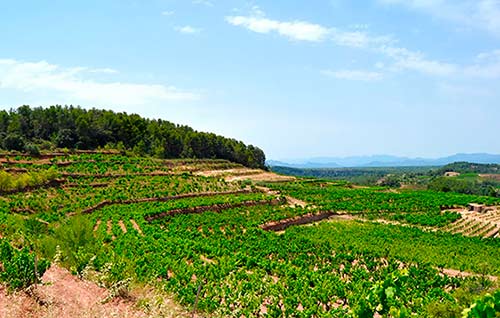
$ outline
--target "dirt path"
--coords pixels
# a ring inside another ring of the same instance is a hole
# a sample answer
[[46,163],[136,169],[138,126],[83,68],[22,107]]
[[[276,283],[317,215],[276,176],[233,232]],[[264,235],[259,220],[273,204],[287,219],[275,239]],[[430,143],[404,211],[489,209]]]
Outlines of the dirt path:
[[246,176],[254,174],[258,174],[262,172],[263,171],[259,169],[239,168],[233,168],[231,169],[209,170],[203,170],[195,172],[194,174],[200,176],[211,177],[228,176],[226,175],[239,176]]
[[[42,278],[44,284],[37,286],[31,297],[22,291],[8,295],[4,287],[0,286],[0,318],[11,318],[15,317],[32,318],[112,318],[118,317],[131,318],[176,317],[189,317],[185,311],[170,299],[162,297],[163,308],[158,307],[148,313],[136,308],[135,304],[132,300],[114,299],[102,305],[102,301],[108,296],[108,291],[91,282],[78,279],[66,270],[53,265]],[[142,294],[138,297],[154,297],[154,295],[147,295]]]
[[[290,207],[294,207],[298,206],[302,208],[304,208],[309,205],[308,204],[307,202],[300,200],[290,196],[285,196],[287,202]],[[269,188],[262,186],[255,186],[255,188],[259,191],[267,194],[276,196],[281,195],[279,191],[272,190]],[[315,206],[310,206],[313,207]]]
[[[440,269],[440,272],[445,275],[451,277],[457,277],[459,278],[464,277],[462,278],[469,277],[480,277],[481,275],[479,274],[451,269]],[[490,275],[486,275],[485,277],[492,281],[497,281],[499,277]]]
[[291,207],[300,206],[298,207],[305,208],[307,205],[308,204],[304,201],[294,198],[290,196],[286,196],[284,197],[288,200],[287,201]]
[[260,169],[240,168],[234,168],[232,169],[208,170],[204,170],[196,172],[195,175],[210,177],[224,177],[225,180],[229,182],[246,180],[257,181],[293,181],[297,178],[291,176],[287,176],[279,175],[275,173],[265,171]]
[[262,171],[261,173],[252,174],[248,175],[232,175],[225,177],[225,180],[229,182],[247,180],[256,181],[279,182],[285,182],[292,181],[296,180],[296,178],[291,176],[287,176],[279,175],[275,173]]

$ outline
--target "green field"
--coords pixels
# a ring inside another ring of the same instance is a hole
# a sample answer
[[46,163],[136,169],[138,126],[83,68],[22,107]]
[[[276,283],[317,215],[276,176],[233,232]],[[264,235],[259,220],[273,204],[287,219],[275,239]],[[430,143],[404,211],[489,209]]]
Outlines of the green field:
[[[375,317],[457,317],[478,298],[498,287],[488,276],[500,276],[500,238],[468,237],[443,231],[451,223],[461,218],[460,213],[443,211],[471,203],[500,204],[499,198],[427,191],[407,190],[394,191],[384,187],[355,187],[348,183],[300,179],[294,182],[258,184],[280,193],[260,190],[251,181],[227,182],[221,176],[205,177],[194,174],[199,171],[243,168],[236,164],[221,160],[162,160],[113,154],[74,154],[50,158],[48,162],[22,156],[3,163],[5,184],[0,202],[0,234],[4,243],[51,261],[55,257],[75,274],[94,279],[109,287],[119,282],[132,282],[131,286],[148,284],[174,294],[179,303],[187,307],[193,306],[200,290],[196,307],[200,315],[219,317]],[[354,217],[350,220],[334,218],[311,224],[289,227],[282,232],[264,231],[261,225],[326,211]],[[476,274],[465,279],[442,274],[451,269]],[[286,196],[307,202],[305,207],[285,203]],[[0,279],[7,283],[14,281],[10,274],[0,267]],[[9,263],[4,254],[0,262]]]

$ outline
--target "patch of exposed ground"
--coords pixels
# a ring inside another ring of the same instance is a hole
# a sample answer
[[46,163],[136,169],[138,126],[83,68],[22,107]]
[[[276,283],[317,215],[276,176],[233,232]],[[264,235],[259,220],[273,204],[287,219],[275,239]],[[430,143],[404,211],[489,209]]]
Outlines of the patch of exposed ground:
[[135,230],[141,235],[143,235],[142,229],[140,227],[134,219],[130,219],[130,222]]
[[93,231],[96,232],[99,228],[99,227],[102,222],[99,218],[96,222],[95,227],[94,225]]
[[233,169],[208,170],[198,171],[194,173],[195,175],[209,177],[230,176],[246,176],[255,174],[259,174],[263,171],[259,169],[239,168],[235,168]]
[[499,181],[500,181],[500,174],[479,174],[480,177],[489,179],[493,179]]
[[337,214],[337,212],[325,211],[327,212],[310,213],[303,215],[277,221],[268,222],[260,226],[263,230],[279,232],[284,230],[289,227],[293,226],[302,225],[312,224],[326,219],[330,219],[351,220],[355,218],[351,215],[345,214]]
[[127,229],[123,221],[124,220],[119,220],[119,222],[118,223],[121,229],[124,234],[127,233]]
[[[474,273],[456,270],[454,269],[440,269],[440,272],[445,275],[451,277],[463,278],[468,277],[478,277],[482,276],[482,275]],[[485,277],[492,281],[497,281],[499,277],[490,275],[486,275]]]
[[271,172],[267,172],[263,170],[259,169],[241,168],[234,168],[230,169],[208,170],[198,171],[194,173],[196,175],[210,177],[224,177],[225,180],[229,182],[234,181],[250,180],[253,181],[261,181],[276,182],[283,181],[283,182],[296,180],[296,178],[291,176],[278,175],[278,174]]
[[307,203],[304,201],[294,198],[290,196],[285,196],[286,199],[289,205],[293,207],[298,206],[304,208],[307,206]]
[[262,171],[261,173],[248,175],[229,176],[224,179],[229,182],[236,181],[248,180],[260,182],[260,181],[273,182],[284,182],[293,181],[297,178],[290,176],[279,175],[275,173]]
[[[300,206],[298,207],[305,208],[309,204],[306,202],[290,196],[285,196],[287,202],[290,207],[295,207]],[[266,187],[262,186],[255,186],[255,189],[262,192],[267,194],[276,196],[280,195],[280,191],[272,190]],[[315,206],[310,206],[313,207]]]
[[113,235],[112,234],[112,225],[113,227],[112,221],[110,218],[107,222],[106,226],[107,228],[106,227],[106,232],[108,235],[112,235],[112,240],[114,240],[117,238]]
[[[108,295],[108,291],[89,281],[81,280],[71,274],[66,270],[53,265],[42,277],[43,284],[36,287],[30,297],[26,292],[7,293],[6,288],[0,285],[0,318],[11,318],[15,317],[32,318],[110,318],[114,317],[133,318],[174,317],[189,317],[186,311],[176,304],[170,299],[162,295],[161,299],[156,299],[157,295],[150,291],[146,293],[140,290],[135,296],[133,291],[130,300],[114,299],[104,304],[102,302]],[[138,309],[133,299],[152,304],[147,311]]]

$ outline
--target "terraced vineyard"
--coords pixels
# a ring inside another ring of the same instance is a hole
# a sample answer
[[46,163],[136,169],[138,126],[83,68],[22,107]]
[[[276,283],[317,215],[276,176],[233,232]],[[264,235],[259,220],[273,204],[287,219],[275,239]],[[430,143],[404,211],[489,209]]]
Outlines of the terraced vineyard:
[[124,156],[117,154],[82,153],[84,154],[48,156],[40,159],[21,157],[1,161],[5,172],[31,180],[42,172],[51,170],[51,181],[42,180],[25,187],[20,183],[0,199],[0,236],[16,247],[27,247],[45,259],[60,258],[63,265],[80,275],[95,271],[107,273],[100,283],[108,287],[131,281],[136,285],[149,284],[174,294],[178,302],[190,308],[196,305],[199,316],[230,317],[406,317],[441,317],[439,313],[460,313],[479,297],[498,288],[496,278],[500,273],[500,241],[491,226],[499,221],[497,212],[480,215],[443,210],[465,206],[469,203],[500,204],[493,198],[424,191],[392,192],[385,188],[358,188],[344,182],[329,182],[283,177],[220,160],[162,160]]
[[459,233],[468,236],[476,236],[488,238],[498,238],[500,229],[500,210],[496,208],[486,212],[461,211],[461,218],[444,229],[452,233]]

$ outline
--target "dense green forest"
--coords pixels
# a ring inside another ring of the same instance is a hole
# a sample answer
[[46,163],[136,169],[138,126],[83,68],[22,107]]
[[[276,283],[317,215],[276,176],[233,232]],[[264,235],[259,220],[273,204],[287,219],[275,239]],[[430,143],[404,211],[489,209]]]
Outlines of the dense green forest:
[[[428,184],[428,188],[436,191],[451,192],[455,192],[467,194],[484,195],[500,197],[500,181],[497,179],[481,175],[481,174],[492,175],[500,174],[500,164],[481,164],[465,162],[457,162],[455,163],[449,164],[431,172],[432,178]],[[442,176],[447,172],[456,172],[461,174],[453,177],[446,177]]]
[[7,150],[25,151],[32,154],[37,154],[40,149],[63,148],[90,150],[106,146],[119,149],[130,150],[139,155],[150,155],[160,158],[198,158],[225,159],[251,167],[264,167],[265,155],[261,149],[236,140],[223,137],[212,133],[198,132],[187,126],[182,126],[160,119],[147,119],[135,114],[119,113],[107,110],[92,109],[88,110],[71,106],[52,106],[47,108],[23,106],[16,109],[0,111],[0,147]]
[[[306,169],[275,166],[271,167],[272,171],[283,174],[304,177],[320,178],[334,180],[346,180],[361,185],[377,185],[398,188],[402,186],[410,186],[414,188],[426,189],[443,192],[453,192],[465,194],[482,195],[496,197],[500,197],[500,181],[493,178],[481,177],[479,173],[496,174],[500,172],[500,165],[494,164],[482,164],[463,162],[457,162],[441,167],[401,167],[335,168]],[[445,177],[444,174],[449,171],[461,173],[461,175],[453,177]]]
[[279,166],[272,166],[271,170],[278,173],[295,176],[321,178],[335,180],[345,180],[359,184],[368,185],[374,185],[381,179],[386,177],[388,184],[383,184],[386,185],[391,186],[394,178],[387,179],[387,175],[398,176],[398,182],[411,179],[413,180],[420,176],[428,175],[433,167],[370,167],[348,168],[295,168]]
[[455,177],[436,177],[431,180],[428,185],[428,189],[445,192],[453,192],[478,195],[484,195],[496,197],[500,197],[500,182],[493,179],[487,179],[481,178],[473,174],[471,175],[467,175]]
[[500,173],[500,164],[482,164],[466,162],[456,162],[444,166],[437,170],[435,170],[435,175],[442,175],[446,172],[451,171],[461,173],[471,173],[492,174],[496,174]]

